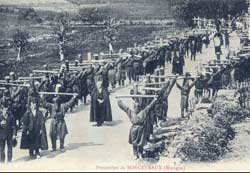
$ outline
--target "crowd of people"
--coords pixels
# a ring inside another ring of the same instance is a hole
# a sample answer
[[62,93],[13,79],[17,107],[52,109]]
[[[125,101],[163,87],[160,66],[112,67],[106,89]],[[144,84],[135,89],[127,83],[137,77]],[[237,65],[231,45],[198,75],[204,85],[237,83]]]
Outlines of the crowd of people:
[[[12,148],[16,142],[17,130],[22,130],[20,149],[29,149],[29,154],[31,159],[41,158],[40,150],[48,150],[48,139],[45,123],[50,118],[50,127],[48,135],[50,137],[52,146],[52,152],[57,151],[57,139],[60,139],[60,150],[64,151],[65,138],[68,133],[67,124],[65,120],[65,114],[71,111],[78,106],[80,101],[87,105],[87,97],[91,96],[90,109],[90,122],[96,122],[96,127],[101,127],[105,121],[113,121],[109,95],[111,90],[119,86],[124,86],[128,81],[128,84],[135,83],[139,81],[141,75],[147,75],[147,81],[146,85],[152,83],[150,75],[154,74],[156,68],[161,68],[166,69],[165,64],[172,63],[172,72],[175,76],[163,85],[160,91],[146,91],[146,95],[157,94],[158,98],[133,98],[134,102],[134,110],[129,109],[120,99],[118,102],[119,107],[127,113],[132,123],[129,142],[133,145],[134,153],[137,158],[141,157],[143,148],[153,132],[153,127],[158,124],[157,121],[166,121],[168,106],[168,97],[175,83],[181,91],[181,115],[184,119],[184,112],[188,110],[188,101],[191,88],[195,85],[195,95],[200,98],[204,90],[210,86],[213,90],[214,96],[222,84],[215,85],[214,83],[219,82],[224,71],[213,71],[210,76],[204,76],[200,74],[199,78],[193,79],[189,73],[185,74],[182,86],[177,81],[177,77],[183,75],[185,62],[185,58],[190,58],[195,62],[197,53],[202,53],[204,44],[207,48],[210,42],[208,33],[206,34],[192,34],[183,38],[171,38],[168,43],[161,46],[156,46],[153,48],[141,47],[132,49],[127,56],[120,57],[111,61],[102,61],[84,67],[77,71],[72,71],[68,61],[63,62],[60,71],[56,74],[51,74],[48,70],[48,65],[44,66],[45,74],[40,78],[34,74],[27,77],[28,81],[23,81],[23,83],[14,83],[22,81],[14,72],[5,78],[5,83],[0,92],[0,161],[5,163],[5,145],[8,148],[7,161],[11,163],[12,157]],[[131,92],[131,94],[142,95],[136,87]],[[157,84],[149,87],[160,86]],[[68,93],[66,94],[58,94],[56,93]],[[78,67],[77,62],[75,67]]]

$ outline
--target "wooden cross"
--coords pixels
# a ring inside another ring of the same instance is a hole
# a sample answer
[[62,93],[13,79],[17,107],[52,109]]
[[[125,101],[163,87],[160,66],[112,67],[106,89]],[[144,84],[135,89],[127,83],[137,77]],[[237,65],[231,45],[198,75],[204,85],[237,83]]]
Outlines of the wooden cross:
[[0,80],[1,83],[22,83],[29,82],[29,80],[16,80],[7,82],[6,80]]
[[59,71],[55,71],[43,70],[33,70],[34,73],[46,73],[57,74],[61,73]]
[[40,76],[36,77],[18,77],[18,80],[25,80],[38,79],[42,79],[46,77],[44,76]]
[[[172,75],[168,75],[164,76],[166,75],[162,76],[151,75],[151,76],[148,77],[151,78],[165,78],[163,79],[168,78],[174,78],[177,76]],[[145,78],[148,76],[137,76],[140,78]]]
[[143,90],[147,90],[158,91],[163,90],[161,88],[157,88],[149,87],[144,87]]
[[[169,83],[167,82],[160,82],[156,83],[145,83],[144,85],[150,86],[153,85],[159,85]],[[142,84],[141,83],[141,85],[142,85]]]
[[116,97],[117,99],[124,98],[156,98],[159,96],[157,95],[117,95]]
[[215,65],[208,65],[206,66],[202,66],[205,68],[213,68],[211,69],[217,68],[221,68],[221,66]]
[[39,92],[40,95],[63,95],[72,96],[76,96],[79,94],[75,93],[67,93],[53,92]]
[[194,16],[193,21],[195,26],[197,24],[197,20],[199,20],[195,17]]
[[192,79],[199,78],[199,76],[188,76],[190,77],[180,76],[182,77],[178,77],[177,80],[186,79]]
[[0,81],[0,85],[11,86],[15,86],[19,87],[17,86],[22,87],[30,87],[30,85],[28,84],[21,84],[7,83],[1,83]]
[[69,67],[75,67],[82,66],[87,66],[92,64],[94,63],[78,63],[77,66],[75,65],[77,64],[69,64]]

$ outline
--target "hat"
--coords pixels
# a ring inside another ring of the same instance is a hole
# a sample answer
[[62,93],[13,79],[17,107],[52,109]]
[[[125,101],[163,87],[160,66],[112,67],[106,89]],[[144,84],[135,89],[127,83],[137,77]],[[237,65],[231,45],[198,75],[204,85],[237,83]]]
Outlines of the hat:
[[9,76],[5,76],[5,80],[9,80],[11,78]]

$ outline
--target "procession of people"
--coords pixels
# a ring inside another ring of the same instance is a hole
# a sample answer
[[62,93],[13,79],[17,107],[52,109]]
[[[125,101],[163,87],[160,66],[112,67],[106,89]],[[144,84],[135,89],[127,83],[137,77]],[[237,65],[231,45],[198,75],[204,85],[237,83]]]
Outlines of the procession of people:
[[[49,65],[44,66],[44,69],[39,72],[35,72],[23,81],[19,76],[11,77],[16,73],[11,73],[0,85],[4,87],[0,90],[0,104],[1,108],[0,117],[0,161],[5,163],[5,145],[8,144],[7,161],[12,162],[13,148],[16,138],[17,132],[21,130],[21,138],[20,149],[25,149],[29,150],[30,159],[34,159],[41,158],[41,150],[48,150],[48,137],[50,137],[52,152],[57,151],[57,140],[60,141],[60,151],[65,152],[65,140],[67,135],[70,135],[65,118],[66,114],[72,111],[80,105],[79,103],[88,104],[87,98],[90,97],[90,108],[89,121],[95,123],[96,127],[101,128],[105,122],[109,122],[114,121],[112,114],[112,106],[118,106],[110,104],[110,93],[114,91],[117,87],[123,87],[128,84],[135,84],[135,87],[130,93],[131,97],[134,101],[134,109],[130,109],[120,98],[118,101],[118,105],[128,116],[132,124],[129,134],[129,143],[132,144],[134,153],[136,158],[143,158],[143,147],[146,145],[153,133],[154,128],[160,126],[160,122],[167,122],[169,96],[172,89],[175,85],[180,89],[181,93],[181,118],[188,118],[189,102],[189,97],[192,87],[195,87],[195,96],[198,98],[202,97],[203,93],[212,89],[211,95],[215,96],[217,91],[225,85],[229,85],[230,81],[223,84],[219,83],[224,71],[214,71],[207,76],[200,74],[196,78],[185,70],[185,62],[189,57],[192,61],[196,61],[197,54],[202,54],[204,47],[207,48],[210,43],[209,33],[198,34],[194,33],[189,34],[187,32],[185,37],[174,37],[168,40],[165,44],[153,47],[142,47],[134,48],[127,53],[117,58],[105,59],[98,58],[94,61],[85,62],[77,60],[74,66],[70,66],[68,61],[64,61],[58,72],[48,70]],[[220,59],[222,43],[220,39],[221,33],[218,31],[214,38],[215,49],[218,61]],[[165,70],[165,65],[171,63],[172,65],[172,73],[170,78],[161,79],[156,76],[166,75],[164,71],[160,74],[160,69]],[[141,94],[136,85],[141,82],[140,77],[145,76],[147,79],[144,85],[150,88]],[[49,132],[45,125],[47,119],[51,119]],[[229,34],[225,36],[227,48],[229,45]],[[181,76],[183,80],[182,86],[178,81]],[[235,65],[229,65],[229,69],[235,68]],[[154,81],[150,77],[155,75],[156,77]],[[41,72],[44,76],[37,76]],[[153,90],[156,86],[159,90]],[[139,97],[145,95],[149,97]],[[80,66],[81,62],[84,66]]]

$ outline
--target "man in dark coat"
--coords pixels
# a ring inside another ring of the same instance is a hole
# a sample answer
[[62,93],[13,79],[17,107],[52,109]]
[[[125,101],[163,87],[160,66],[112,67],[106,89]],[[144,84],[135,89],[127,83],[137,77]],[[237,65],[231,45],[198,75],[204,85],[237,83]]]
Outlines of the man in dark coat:
[[176,51],[174,54],[172,65],[172,73],[175,74],[183,75],[183,67],[185,64],[183,56],[178,52],[180,51]]
[[134,58],[133,65],[132,63],[133,69],[132,78],[134,81],[138,81],[139,79],[138,80],[138,76],[140,73],[140,64],[141,66],[140,61],[138,58]]
[[81,93],[80,98],[84,97],[83,98],[84,100],[84,104],[88,103],[87,102],[87,97],[89,93],[87,82],[87,74],[86,70],[85,70],[80,77],[80,91]]
[[13,153],[12,148],[12,142],[16,137],[16,126],[15,119],[12,113],[11,112],[10,107],[7,105],[10,105],[10,103],[4,103],[6,104],[1,104],[0,119],[0,162],[3,163],[5,162],[5,147],[7,142],[7,149],[8,147],[7,154],[7,161],[10,162],[12,161],[12,157]]
[[125,63],[126,67],[127,74],[129,81],[130,84],[133,78],[133,68],[134,56],[132,52],[131,58],[130,56]]
[[142,154],[143,146],[146,145],[147,139],[147,130],[145,127],[145,123],[146,125],[148,115],[152,108],[156,103],[157,99],[154,99],[147,107],[142,110],[138,112],[138,110],[132,110],[128,107],[120,100],[118,100],[118,105],[128,116],[132,124],[131,128],[130,129],[129,139],[129,143],[133,145],[133,149],[136,159],[140,158],[140,154]]
[[21,149],[29,149],[29,154],[31,159],[41,158],[40,149],[44,150],[48,150],[47,134],[45,124],[45,119],[42,112],[39,109],[39,103],[38,98],[32,98],[30,101],[28,108],[22,119],[23,127],[22,137],[21,142]]
[[116,75],[117,71],[113,63],[110,65],[110,67],[108,71],[108,80],[109,80],[112,87],[113,90],[116,86],[117,81],[116,80]]
[[195,89],[194,94],[198,102],[200,100],[203,94],[203,92],[205,88],[207,80],[207,79],[204,75],[200,74],[197,75],[199,75],[199,79],[198,77],[197,80],[195,83]]
[[197,44],[196,40],[192,40],[190,44],[191,58],[191,62],[192,60],[196,61],[197,46]]
[[110,102],[108,89],[103,87],[102,86],[100,82],[97,82],[97,83],[94,87],[91,92],[91,98],[90,117],[90,122],[97,122],[97,126],[100,127],[104,122],[105,121],[112,121],[112,115]]
[[116,78],[118,82],[119,86],[123,86],[125,85],[124,81],[126,80],[126,76],[125,61],[127,60],[122,58],[116,63],[117,67],[117,71]]

